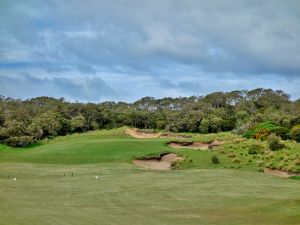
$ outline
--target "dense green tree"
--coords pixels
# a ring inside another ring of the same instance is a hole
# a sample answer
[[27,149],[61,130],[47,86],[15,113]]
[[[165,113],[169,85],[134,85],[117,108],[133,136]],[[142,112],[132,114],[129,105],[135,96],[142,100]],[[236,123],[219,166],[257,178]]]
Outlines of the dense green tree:
[[281,91],[260,88],[248,91],[247,90],[227,92],[217,92],[209,94],[205,96],[198,96],[156,99],[152,97],[145,97],[133,103],[117,102],[108,101],[96,104],[94,103],[74,103],[66,102],[64,98],[57,99],[45,96],[26,100],[13,99],[0,96],[0,142],[16,146],[22,146],[44,138],[72,133],[105,128],[111,128],[123,126],[131,126],[143,129],[162,129],[174,132],[196,132],[207,133],[233,130],[235,133],[244,134],[262,122],[269,121],[273,124],[282,128],[278,133],[283,139],[289,138],[289,132],[292,127],[300,124],[300,100],[293,101],[289,100],[289,95]]
[[73,117],[70,122],[70,124],[72,132],[81,132],[85,131],[85,120],[84,116],[80,115],[79,116]]
[[205,134],[209,133],[210,125],[210,120],[206,118],[203,118],[200,124],[199,131],[200,129],[201,133]]
[[28,128],[28,130],[30,134],[33,138],[37,140],[41,139],[44,135],[44,133],[43,129],[41,125],[37,123],[32,123]]
[[298,125],[294,126],[291,130],[291,137],[298,142],[300,142],[300,125]]
[[10,121],[5,121],[4,126],[5,127],[0,128],[0,139],[4,140],[5,139],[11,137],[19,137],[24,135],[25,133],[26,135],[26,127],[23,122],[21,122],[16,120],[12,120]]
[[62,116],[58,113],[52,111],[48,111],[35,118],[33,123],[37,126],[41,127],[41,128],[43,132],[43,137],[47,137],[50,136],[50,137],[58,135],[58,134],[62,127],[61,123],[62,119]]
[[214,116],[210,119],[209,123],[210,127],[210,131],[214,133],[216,133],[222,131],[222,128],[223,122],[222,118],[215,116]]

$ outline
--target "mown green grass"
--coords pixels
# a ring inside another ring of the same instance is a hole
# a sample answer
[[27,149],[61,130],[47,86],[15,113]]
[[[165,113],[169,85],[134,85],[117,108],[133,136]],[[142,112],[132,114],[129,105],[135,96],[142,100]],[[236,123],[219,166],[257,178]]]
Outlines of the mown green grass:
[[127,162],[135,156],[139,154],[143,154],[154,153],[170,149],[163,145],[163,140],[148,139],[147,141],[130,137],[124,134],[124,129],[116,129],[118,130],[102,131],[98,131],[77,135],[72,135],[55,139],[46,143],[32,147],[15,149],[7,148],[0,150],[0,162],[24,162],[39,163],[62,164],[86,164],[93,163],[116,162]]
[[[236,224],[287,225],[300,224],[300,202],[299,181],[269,176],[251,171],[247,171],[224,169],[199,169],[164,171],[147,171],[125,163],[106,163],[83,165],[62,165],[11,163],[1,163],[0,168],[0,224],[11,225],[23,224],[34,225],[63,225],[67,224],[90,225],[96,224],[109,225],[129,224],[134,225],[155,225],[160,224],[169,225],[210,224],[231,225]],[[10,180],[4,175],[10,173]],[[103,175],[98,175],[100,168]],[[70,176],[73,170],[74,177]],[[100,176],[99,180],[94,178]],[[66,177],[62,174],[66,172]],[[17,180],[13,181],[14,176]]]
[[300,180],[300,176],[291,176],[290,179],[296,180]]
[[[225,145],[214,151],[199,151],[187,149],[172,149],[165,144],[171,139],[136,139],[124,134],[124,128],[112,130],[92,132],[57,138],[31,147],[16,149],[0,145],[0,225],[52,225],[56,224],[65,225],[88,225],[99,224],[103,225],[126,224],[138,225],[217,224],[223,225],[252,224],[270,225],[285,224],[300,224],[300,193],[298,180],[280,178],[257,172],[258,165],[255,160],[250,164],[247,159],[253,157],[246,154],[248,145],[255,141],[244,140],[228,133],[205,135],[193,135],[192,140],[210,141],[215,139],[227,140]],[[162,152],[175,152],[186,159],[177,165],[178,169],[170,171],[148,171],[132,164],[131,160],[137,156],[156,155]],[[234,150],[241,163],[234,163],[228,155]],[[212,155],[217,155],[221,163],[216,165],[211,163]],[[292,143],[290,156],[297,155],[297,145]],[[94,178],[99,175],[99,179]]]
[[[221,165],[215,165],[211,164],[211,156],[216,153],[209,151],[197,151],[185,149],[179,149],[179,150],[171,148],[166,145],[169,139],[138,139],[130,137],[124,133],[124,128],[119,129],[98,131],[81,134],[77,134],[64,137],[60,137],[45,143],[40,144],[32,147],[22,148],[12,148],[1,145],[0,149],[0,162],[21,162],[36,163],[59,164],[81,164],[100,163],[123,162],[131,162],[132,159],[140,156],[158,154],[162,152],[175,152],[186,157],[187,160],[180,164],[180,168],[210,168],[221,167]],[[222,135],[211,135],[197,137],[196,135],[190,140],[199,140],[206,141],[229,136],[222,133]],[[187,159],[193,159],[191,161]]]

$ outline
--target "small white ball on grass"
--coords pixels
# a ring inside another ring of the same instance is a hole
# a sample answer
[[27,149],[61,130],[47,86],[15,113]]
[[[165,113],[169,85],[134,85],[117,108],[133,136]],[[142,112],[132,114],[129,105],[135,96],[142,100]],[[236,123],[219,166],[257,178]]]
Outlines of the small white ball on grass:
[[98,176],[95,176],[96,179],[98,179]]
[[16,178],[13,178],[14,181],[16,181]]

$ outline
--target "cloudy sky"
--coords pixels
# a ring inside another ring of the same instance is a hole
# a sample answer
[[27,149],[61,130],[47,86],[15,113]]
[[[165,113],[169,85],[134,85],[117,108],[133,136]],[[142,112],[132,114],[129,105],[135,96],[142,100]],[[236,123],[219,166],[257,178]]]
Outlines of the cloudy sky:
[[215,91],[229,91],[239,89],[251,89],[259,87],[281,89],[291,94],[292,99],[300,98],[300,0],[294,0],[174,0],[13,0],[0,0],[0,95],[23,99],[39,96],[63,97],[71,101],[97,102],[109,100],[122,101],[133,101],[145,96],[164,97],[168,96],[175,97],[179,96],[202,95]]

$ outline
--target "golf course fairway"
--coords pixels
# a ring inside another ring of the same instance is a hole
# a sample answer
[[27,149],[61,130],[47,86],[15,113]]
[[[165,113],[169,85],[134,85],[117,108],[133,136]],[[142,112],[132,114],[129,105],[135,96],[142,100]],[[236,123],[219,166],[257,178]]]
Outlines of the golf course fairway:
[[[258,172],[250,166],[245,168],[225,168],[226,160],[221,157],[221,163],[216,165],[210,162],[213,151],[198,151],[186,149],[172,149],[166,145],[167,140],[162,138],[148,139],[136,139],[125,134],[123,128],[109,131],[98,131],[58,138],[29,148],[18,149],[0,146],[0,225],[7,225],[95,225],[118,225],[122,224],[141,225],[188,225],[209,224],[232,225],[244,224],[251,225],[255,224],[268,225],[293,225],[300,224],[300,184],[299,180],[277,177]],[[177,169],[162,171],[150,170],[132,164],[132,160],[137,156],[158,154],[162,152],[173,152],[185,158],[184,162],[180,162]],[[195,137],[204,139],[209,137]]]

